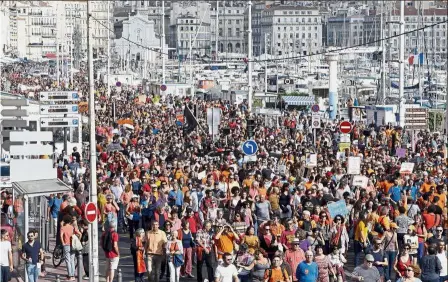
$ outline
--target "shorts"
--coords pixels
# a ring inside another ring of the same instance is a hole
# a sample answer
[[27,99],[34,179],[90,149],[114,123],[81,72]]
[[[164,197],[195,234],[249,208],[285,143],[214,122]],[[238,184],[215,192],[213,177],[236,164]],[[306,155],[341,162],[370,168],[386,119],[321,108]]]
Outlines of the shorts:
[[106,258],[107,265],[107,269],[110,270],[117,270],[119,261],[119,257],[114,257],[116,258]]

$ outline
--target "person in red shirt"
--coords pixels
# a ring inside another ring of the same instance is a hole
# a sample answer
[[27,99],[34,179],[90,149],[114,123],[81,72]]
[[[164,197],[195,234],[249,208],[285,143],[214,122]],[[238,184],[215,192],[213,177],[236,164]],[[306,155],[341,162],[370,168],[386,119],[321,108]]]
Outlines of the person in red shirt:
[[101,246],[106,246],[104,241],[108,236],[109,231],[110,233],[110,238],[112,242],[112,250],[108,251],[103,249],[105,253],[106,261],[106,282],[112,282],[114,279],[114,274],[118,267],[120,253],[119,252],[118,242],[119,240],[119,234],[115,231],[116,227],[116,223],[113,219],[109,223],[109,229],[104,232],[101,237]]
[[[292,270],[295,270],[300,263],[305,260],[305,254],[301,248],[299,247],[300,243],[300,239],[296,238],[292,241],[292,248],[285,251],[285,258],[286,262],[290,265]],[[293,271],[293,282],[298,281],[298,279],[295,275],[295,271]]]

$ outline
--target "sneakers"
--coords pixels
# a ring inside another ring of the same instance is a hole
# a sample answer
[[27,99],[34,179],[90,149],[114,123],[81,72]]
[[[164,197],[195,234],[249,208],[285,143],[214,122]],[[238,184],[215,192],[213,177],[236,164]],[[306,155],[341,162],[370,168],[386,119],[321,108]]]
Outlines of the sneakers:
[[83,276],[83,280],[89,280],[89,277],[85,275]]
[[190,278],[194,278],[195,277],[191,274],[186,275]]

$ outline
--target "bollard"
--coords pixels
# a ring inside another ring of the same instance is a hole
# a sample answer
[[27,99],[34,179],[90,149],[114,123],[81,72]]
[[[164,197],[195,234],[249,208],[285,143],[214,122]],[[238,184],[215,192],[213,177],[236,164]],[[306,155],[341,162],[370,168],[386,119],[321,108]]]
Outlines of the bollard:
[[43,215],[41,223],[42,227],[42,231],[41,238],[42,238],[41,242],[44,251],[48,251],[46,242],[48,241],[47,228],[46,223],[46,219]]
[[78,282],[82,282],[83,280],[83,256],[82,251],[79,251],[78,254]]
[[118,282],[123,282],[122,279],[122,273],[121,269],[118,269]]
[[52,234],[55,239],[56,235],[56,232],[54,232],[55,230],[54,224],[54,220],[51,215],[49,219],[50,229],[50,234]]
[[56,282],[61,282],[60,279],[60,277],[58,273],[56,276]]
[[47,251],[49,251],[49,247],[50,235],[52,233],[51,228],[51,224],[49,223],[53,220],[51,218],[50,220],[46,220],[45,223],[46,229],[45,227],[46,233],[46,240],[44,244],[45,244],[46,250]]

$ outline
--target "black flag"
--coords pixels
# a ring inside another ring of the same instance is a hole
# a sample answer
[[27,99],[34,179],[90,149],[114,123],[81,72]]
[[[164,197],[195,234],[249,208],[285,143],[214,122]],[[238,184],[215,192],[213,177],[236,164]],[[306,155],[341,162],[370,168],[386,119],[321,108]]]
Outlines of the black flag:
[[198,123],[196,119],[189,108],[187,104],[185,105],[184,114],[185,119],[184,130],[186,134],[188,134],[195,130],[195,129],[198,125]]

